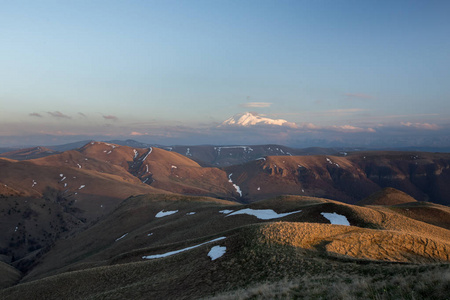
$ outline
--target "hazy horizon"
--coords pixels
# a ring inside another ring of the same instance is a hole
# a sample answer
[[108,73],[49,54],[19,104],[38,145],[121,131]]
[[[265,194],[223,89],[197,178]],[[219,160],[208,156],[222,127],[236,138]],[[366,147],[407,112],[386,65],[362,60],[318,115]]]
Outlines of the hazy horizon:
[[[147,143],[172,144],[261,144],[274,143],[297,147],[338,145],[380,147],[450,147],[450,41],[449,3],[445,1],[185,1],[37,1],[3,2],[0,14],[0,36],[3,42],[0,59],[2,87],[0,91],[0,147],[27,145],[54,145],[92,139],[99,140],[132,139]],[[227,119],[248,110],[272,119],[284,119],[294,126],[218,126]]]

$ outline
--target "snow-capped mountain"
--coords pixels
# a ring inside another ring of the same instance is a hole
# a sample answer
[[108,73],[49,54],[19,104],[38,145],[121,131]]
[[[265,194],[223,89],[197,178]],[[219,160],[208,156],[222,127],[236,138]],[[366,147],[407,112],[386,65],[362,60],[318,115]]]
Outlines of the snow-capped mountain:
[[284,125],[292,126],[292,123],[289,122],[283,119],[272,119],[264,117],[261,116],[255,113],[247,112],[242,114],[237,114],[223,122],[222,125],[233,125],[246,126],[260,125],[262,124],[267,125],[286,126]]

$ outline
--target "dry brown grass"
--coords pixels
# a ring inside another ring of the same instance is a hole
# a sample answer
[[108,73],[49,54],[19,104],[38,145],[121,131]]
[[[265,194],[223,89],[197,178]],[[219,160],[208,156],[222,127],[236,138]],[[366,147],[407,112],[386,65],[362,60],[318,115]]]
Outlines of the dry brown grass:
[[286,279],[281,281],[264,283],[238,290],[207,298],[211,300],[252,299],[340,299],[344,300],[351,299],[375,299],[379,300],[398,299],[423,299],[444,300],[449,299],[450,289],[450,267],[446,266],[430,266],[421,271],[421,267],[415,267],[393,268],[393,270],[398,269],[398,273],[387,272],[383,274],[372,274],[366,275],[341,273],[337,272],[329,274],[310,276],[303,276],[290,280]]
[[405,193],[396,189],[392,188],[385,188],[381,190],[362,200],[357,203],[359,205],[395,205],[407,203],[417,202],[417,200]]
[[450,245],[447,231],[447,240],[440,236],[434,237],[430,236],[424,237],[416,234],[406,233],[390,230],[380,230],[323,224],[299,223],[278,222],[265,225],[261,227],[261,243],[275,243],[285,245],[290,245],[307,249],[314,249],[340,255],[363,259],[392,261],[415,262],[425,262],[450,261]]
[[9,265],[0,261],[0,290],[11,286],[17,283],[20,279],[22,275],[20,271]]

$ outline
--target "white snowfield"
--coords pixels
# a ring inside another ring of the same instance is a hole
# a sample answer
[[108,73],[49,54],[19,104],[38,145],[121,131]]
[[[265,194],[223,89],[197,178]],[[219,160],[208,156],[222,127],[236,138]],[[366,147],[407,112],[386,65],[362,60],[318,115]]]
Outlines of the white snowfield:
[[231,215],[245,214],[254,216],[258,218],[258,219],[267,220],[280,218],[293,214],[301,212],[301,210],[285,213],[281,213],[279,214],[274,211],[271,209],[255,209],[245,208],[247,209],[242,209],[229,214],[225,217],[233,216]]
[[215,246],[213,247],[212,247],[208,254],[208,255],[211,259],[213,261],[221,257],[225,254],[226,250],[226,247],[224,246]]
[[153,255],[143,256],[142,259],[154,259],[161,258],[173,255],[186,251],[199,247],[206,244],[222,240],[226,238],[227,237],[220,237],[200,244],[185,248],[178,250],[168,252],[163,254],[159,254]]
[[242,197],[242,192],[239,186],[233,183],[233,182],[231,178],[232,174],[233,173],[229,174],[228,179],[229,177],[229,182],[232,183],[232,184],[241,197]]
[[330,221],[331,224],[335,225],[339,225],[350,226],[350,224],[348,220],[345,216],[337,214],[338,213],[325,213],[323,212],[320,214]]
[[172,211],[166,211],[162,210],[156,214],[155,217],[158,218],[164,217],[170,215],[174,214],[178,212],[178,210]]
[[243,114],[238,114],[228,119],[221,124],[224,125],[233,125],[248,126],[260,124],[272,125],[276,125],[281,126],[288,122],[286,120],[280,119],[272,119],[263,117],[259,115],[252,113],[248,112]]

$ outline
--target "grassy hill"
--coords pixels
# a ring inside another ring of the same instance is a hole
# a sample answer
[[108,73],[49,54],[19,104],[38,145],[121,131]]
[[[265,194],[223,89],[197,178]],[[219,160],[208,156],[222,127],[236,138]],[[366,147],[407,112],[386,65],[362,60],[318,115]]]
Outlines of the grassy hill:
[[[356,206],[319,198],[296,196],[284,196],[244,205],[211,198],[174,195],[143,195],[129,198],[108,215],[86,230],[64,240],[59,240],[48,253],[40,258],[38,265],[22,279],[21,284],[0,291],[3,300],[32,297],[50,299],[64,298],[69,299],[128,299],[137,298],[194,299],[216,295],[217,299],[260,295],[266,289],[272,290],[268,298],[277,295],[333,295],[333,288],[322,285],[326,281],[346,287],[339,295],[353,295],[353,288],[359,285],[359,294],[382,299],[411,293],[417,297],[425,295],[442,300],[448,286],[446,282],[449,277],[450,230],[410,218],[393,210],[388,206]],[[223,255],[213,260],[208,256],[215,246],[223,249]],[[415,287],[407,285],[432,280],[434,284],[427,288],[422,285]],[[350,226],[333,225],[346,219]],[[145,257],[157,255],[161,258],[149,259]],[[271,288],[278,285],[280,294]],[[403,283],[396,285],[392,283],[394,279]],[[367,284],[373,284],[374,288],[368,288]]]

